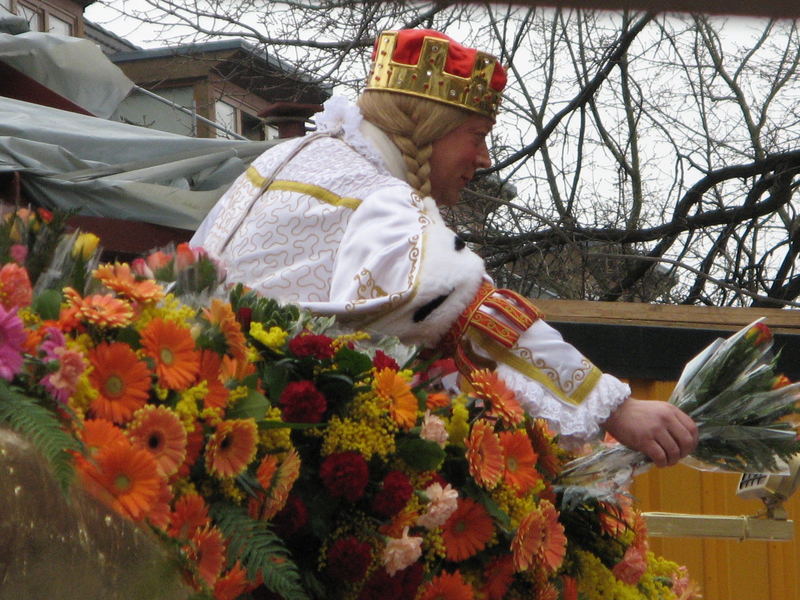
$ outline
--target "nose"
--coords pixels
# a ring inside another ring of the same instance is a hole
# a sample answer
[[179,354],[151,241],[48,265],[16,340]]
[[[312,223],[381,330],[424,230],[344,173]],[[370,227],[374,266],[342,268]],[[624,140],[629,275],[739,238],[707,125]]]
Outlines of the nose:
[[491,162],[487,146],[485,142],[483,142],[480,147],[476,155],[476,168],[480,169],[483,168],[488,168],[491,166]]

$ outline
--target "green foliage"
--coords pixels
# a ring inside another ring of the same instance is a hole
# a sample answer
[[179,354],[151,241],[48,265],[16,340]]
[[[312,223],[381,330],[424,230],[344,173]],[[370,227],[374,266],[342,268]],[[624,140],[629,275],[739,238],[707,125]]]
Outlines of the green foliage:
[[212,516],[228,540],[228,560],[232,563],[238,559],[253,579],[259,572],[263,578],[264,584],[268,589],[284,598],[294,600],[305,600],[309,597],[303,588],[299,571],[279,537],[270,530],[267,523],[250,518],[242,508],[223,503],[215,503],[210,506]]
[[7,425],[19,433],[26,436],[42,454],[52,467],[54,475],[64,491],[68,490],[74,477],[74,467],[71,452],[81,452],[81,447],[78,441],[64,429],[54,412],[42,406],[34,399],[28,397],[11,388],[5,381],[0,380],[0,422]]
[[294,329],[301,320],[301,310],[295,305],[283,306],[274,299],[263,297],[239,283],[234,286],[230,293],[230,300],[233,311],[239,315],[243,308],[249,311],[249,321],[262,323],[265,329],[275,326],[288,331]]
[[446,456],[444,451],[437,443],[419,438],[404,438],[398,442],[398,455],[412,468],[418,471],[436,470],[440,467]]

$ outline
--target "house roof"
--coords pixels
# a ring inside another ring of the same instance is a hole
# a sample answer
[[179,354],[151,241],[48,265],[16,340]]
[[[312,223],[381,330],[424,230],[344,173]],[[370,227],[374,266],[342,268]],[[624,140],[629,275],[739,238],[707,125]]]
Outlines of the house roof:
[[[243,88],[276,101],[288,101],[315,104],[320,104],[330,97],[332,89],[330,85],[319,83],[299,73],[297,68],[276,56],[241,39],[231,39],[146,49],[137,48],[116,52],[108,56],[118,66],[140,62],[158,62],[192,58],[204,59],[203,66],[197,69],[209,72],[213,70],[220,75],[233,81]],[[164,71],[159,71],[159,77],[164,79]],[[186,73],[186,69],[179,69],[182,74]]]

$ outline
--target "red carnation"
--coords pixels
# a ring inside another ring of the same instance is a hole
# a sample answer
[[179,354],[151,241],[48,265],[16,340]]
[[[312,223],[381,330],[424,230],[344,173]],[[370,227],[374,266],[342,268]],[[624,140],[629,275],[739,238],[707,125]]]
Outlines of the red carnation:
[[288,497],[285,507],[275,515],[272,520],[273,529],[278,535],[284,539],[288,539],[302,529],[308,522],[309,516],[308,509],[303,501],[297,495],[293,494]]
[[248,307],[240,307],[237,311],[236,315],[236,319],[240,325],[243,331],[249,331],[252,319],[252,309]]
[[381,517],[388,518],[396,514],[408,503],[413,493],[413,488],[407,476],[403,473],[399,471],[390,471],[383,480],[381,490],[375,495],[372,506],[374,512]]
[[335,579],[351,582],[360,581],[364,576],[371,561],[371,547],[368,543],[360,541],[354,535],[336,540],[329,548],[327,554],[327,573]]
[[357,452],[352,451],[330,455],[324,459],[320,468],[320,476],[325,487],[333,497],[342,497],[352,502],[356,501],[363,496],[368,480],[368,466],[362,455]]
[[388,368],[396,371],[400,370],[399,365],[395,359],[380,350],[377,350],[373,358],[373,367],[379,371]]
[[363,587],[358,597],[358,600],[400,600],[403,594],[402,577],[400,572],[391,577],[383,567],[374,572]]
[[423,578],[423,568],[421,563],[417,562],[403,570],[397,572],[394,576],[390,576],[384,568],[376,570],[363,587],[357,600],[412,600],[416,597]]
[[305,331],[289,341],[288,348],[296,357],[313,357],[319,359],[329,359],[333,357],[334,353],[332,345],[333,339],[326,336],[313,334],[307,331]]
[[279,402],[282,408],[282,416],[284,421],[298,423],[316,423],[320,422],[327,408],[327,402],[324,395],[316,388],[313,382],[305,380],[297,382],[289,382],[280,395]]

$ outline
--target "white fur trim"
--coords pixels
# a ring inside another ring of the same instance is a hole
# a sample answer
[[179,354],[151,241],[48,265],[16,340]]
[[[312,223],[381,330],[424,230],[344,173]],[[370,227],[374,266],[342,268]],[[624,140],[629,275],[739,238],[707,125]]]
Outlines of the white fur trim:
[[[482,259],[467,248],[457,251],[455,247],[456,234],[441,224],[431,224],[426,227],[424,233],[423,254],[413,299],[374,324],[376,330],[396,336],[406,343],[430,347],[436,344],[473,299],[484,278],[484,265]],[[445,300],[422,321],[416,323],[413,319],[415,311],[441,296],[447,296]]]

